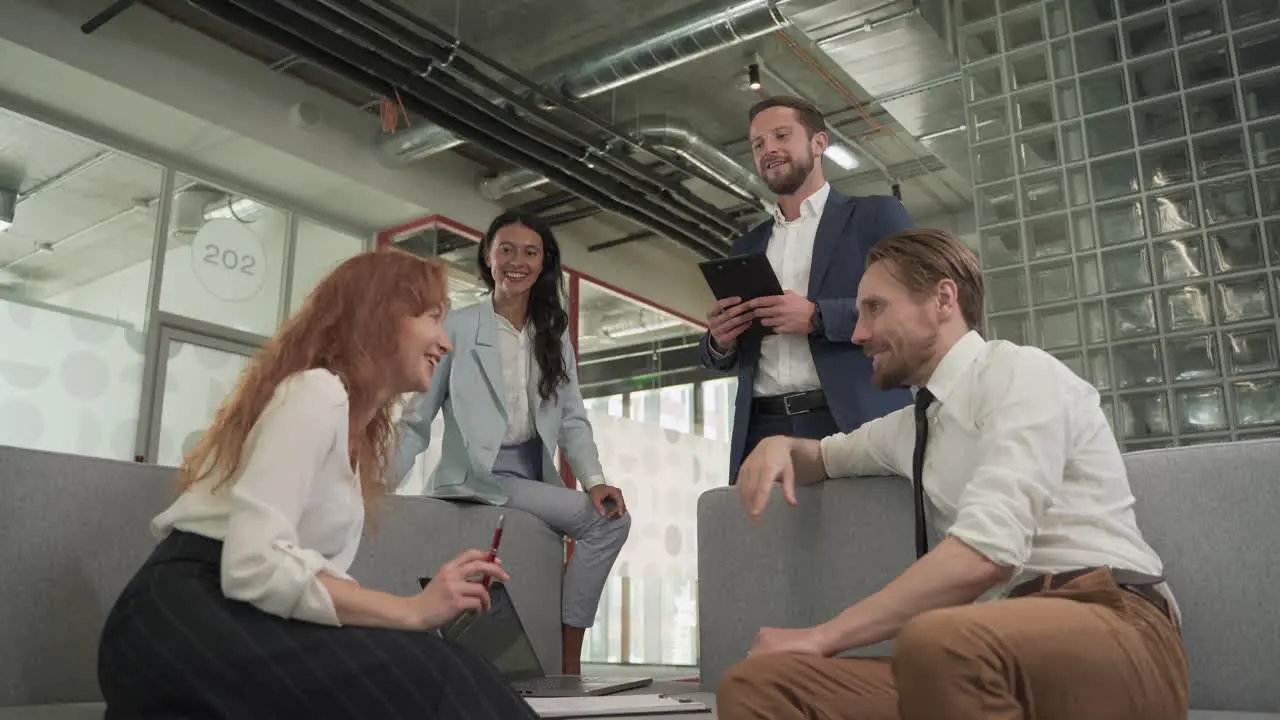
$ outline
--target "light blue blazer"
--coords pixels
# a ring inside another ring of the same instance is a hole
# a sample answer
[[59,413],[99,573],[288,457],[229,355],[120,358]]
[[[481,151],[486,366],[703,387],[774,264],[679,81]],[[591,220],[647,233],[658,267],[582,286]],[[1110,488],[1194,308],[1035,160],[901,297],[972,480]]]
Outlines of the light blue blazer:
[[[490,297],[475,304],[449,312],[444,325],[453,348],[436,368],[429,391],[414,394],[397,428],[398,445],[393,467],[395,485],[401,483],[430,441],[430,425],[442,408],[445,420],[440,461],[428,481],[424,495],[438,498],[476,501],[502,506],[508,498],[491,474],[506,433],[507,422],[497,320]],[[567,331],[561,341],[569,380],[549,399],[543,400],[536,389],[541,376],[535,361],[529,374],[530,407],[534,410],[534,424],[543,449],[543,479],[559,481],[553,461],[557,445],[566,452],[570,466],[585,489],[603,482],[603,472],[578,383],[574,351]]]

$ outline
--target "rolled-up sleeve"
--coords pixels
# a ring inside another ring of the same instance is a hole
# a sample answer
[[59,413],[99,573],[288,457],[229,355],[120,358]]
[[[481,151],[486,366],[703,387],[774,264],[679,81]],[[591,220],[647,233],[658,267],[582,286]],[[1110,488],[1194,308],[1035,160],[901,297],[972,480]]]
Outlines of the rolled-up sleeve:
[[260,418],[246,446],[240,474],[230,489],[228,526],[222,553],[221,587],[227,597],[249,603],[273,615],[329,625],[340,625],[331,597],[315,575],[325,569],[340,577],[346,576],[317,551],[299,546],[297,527],[313,483],[324,460],[347,427],[348,404],[345,391],[337,377],[323,371],[309,371],[284,383]]
[[[822,460],[827,476],[833,478],[856,476],[895,475],[909,475],[909,459],[914,437],[914,422],[911,408],[904,408],[866,423],[849,433],[838,433],[822,439],[820,443]],[[903,457],[904,447],[908,461],[908,469],[904,470]]]
[[979,431],[978,460],[971,479],[958,501],[956,521],[947,532],[996,564],[1017,569],[1027,562],[1039,522],[1062,483],[1070,424],[1069,391],[1065,372],[1051,357],[1033,348],[1010,348],[984,370],[975,417]]

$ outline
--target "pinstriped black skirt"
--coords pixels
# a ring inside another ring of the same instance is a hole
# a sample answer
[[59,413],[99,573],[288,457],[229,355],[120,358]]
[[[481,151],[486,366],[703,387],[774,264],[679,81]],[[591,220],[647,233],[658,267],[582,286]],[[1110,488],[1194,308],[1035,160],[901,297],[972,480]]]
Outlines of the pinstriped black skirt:
[[109,720],[132,718],[251,720],[259,718],[320,718],[481,720],[537,717],[489,662],[432,633],[351,627],[331,627],[281,618],[223,596],[220,585],[221,542],[186,532],[172,532],[156,549],[125,589],[106,620],[99,648],[98,673]]

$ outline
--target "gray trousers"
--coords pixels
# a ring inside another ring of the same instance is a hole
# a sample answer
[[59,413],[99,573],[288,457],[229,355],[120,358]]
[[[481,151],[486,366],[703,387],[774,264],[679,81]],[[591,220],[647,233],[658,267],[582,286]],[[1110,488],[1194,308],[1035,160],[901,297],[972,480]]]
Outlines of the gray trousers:
[[532,514],[560,534],[575,540],[576,546],[564,576],[562,594],[562,624],[578,628],[589,628],[593,626],[601,596],[609,574],[628,537],[631,523],[629,514],[614,519],[601,516],[585,492],[565,487],[557,476],[547,483],[538,479],[541,460],[541,442],[537,438],[522,446],[503,446],[494,469],[494,479],[509,497],[505,506]]

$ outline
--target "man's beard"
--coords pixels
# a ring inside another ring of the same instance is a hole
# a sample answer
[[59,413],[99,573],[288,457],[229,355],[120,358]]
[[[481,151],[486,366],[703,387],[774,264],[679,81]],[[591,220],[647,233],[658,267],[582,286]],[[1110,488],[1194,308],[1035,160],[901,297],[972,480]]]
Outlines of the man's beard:
[[783,196],[795,194],[803,185],[813,170],[814,164],[814,158],[811,151],[803,163],[794,158],[790,158],[789,172],[779,176],[774,176],[771,180],[769,175],[762,173],[762,177],[771,191],[778,195]]
[[905,341],[896,347],[892,345],[888,346],[889,356],[877,367],[873,368],[872,382],[878,389],[889,390],[908,385],[919,371],[932,357],[937,343],[938,333],[934,329],[922,337]]

